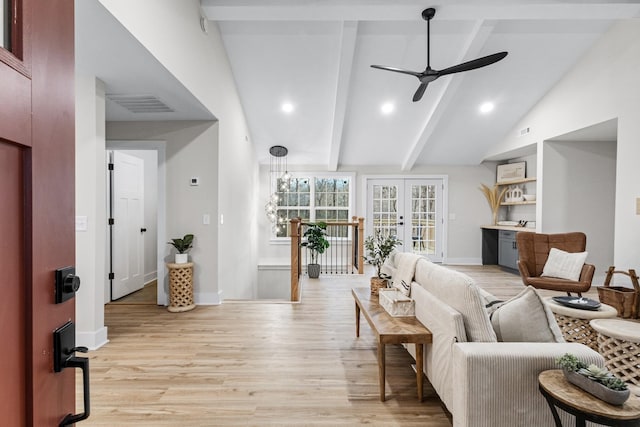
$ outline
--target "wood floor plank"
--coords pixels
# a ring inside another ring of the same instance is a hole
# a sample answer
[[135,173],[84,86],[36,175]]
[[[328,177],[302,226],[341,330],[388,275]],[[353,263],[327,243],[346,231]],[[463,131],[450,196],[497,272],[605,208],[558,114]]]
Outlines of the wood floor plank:
[[[387,346],[386,402],[379,402],[375,337],[365,322],[361,326],[361,338],[355,338],[354,302],[349,289],[356,286],[368,286],[369,275],[323,276],[319,279],[304,279],[302,285],[302,303],[285,304],[278,302],[259,303],[227,302],[218,306],[200,306],[190,312],[172,313],[159,306],[108,304],[105,310],[105,323],[108,327],[110,342],[99,350],[90,352],[92,413],[83,426],[295,426],[311,425],[342,426],[360,425],[450,427],[451,423],[431,385],[425,380],[425,400],[418,403],[414,373],[411,367],[413,360],[401,346]],[[501,298],[512,297],[523,289],[519,277],[494,267],[457,267]],[[78,375],[78,408],[82,408],[82,386]]]

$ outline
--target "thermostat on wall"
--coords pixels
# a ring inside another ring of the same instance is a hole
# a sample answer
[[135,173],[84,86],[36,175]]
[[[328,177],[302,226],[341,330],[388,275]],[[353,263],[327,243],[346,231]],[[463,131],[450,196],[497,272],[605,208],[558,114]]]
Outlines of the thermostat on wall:
[[193,186],[198,186],[199,184],[199,177],[191,177],[190,181],[190,185]]

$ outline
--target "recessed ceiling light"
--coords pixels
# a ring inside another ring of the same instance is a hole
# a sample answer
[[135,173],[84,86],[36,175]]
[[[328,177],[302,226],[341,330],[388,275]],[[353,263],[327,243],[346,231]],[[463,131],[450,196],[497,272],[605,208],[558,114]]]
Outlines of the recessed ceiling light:
[[382,104],[381,108],[381,112],[386,115],[390,114],[395,110],[395,106],[394,104],[390,102],[385,102],[387,103]]
[[481,104],[479,108],[480,112],[484,114],[486,114],[490,112],[494,109],[495,105],[491,102],[486,102],[482,104]]
[[282,111],[286,113],[290,113],[293,112],[294,108],[293,104],[289,102],[284,102],[281,107]]

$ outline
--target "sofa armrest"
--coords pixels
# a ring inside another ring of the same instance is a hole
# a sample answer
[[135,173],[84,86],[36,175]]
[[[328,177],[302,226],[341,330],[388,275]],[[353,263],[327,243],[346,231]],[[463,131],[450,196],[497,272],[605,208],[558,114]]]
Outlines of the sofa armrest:
[[553,425],[553,418],[546,402],[538,390],[538,376],[541,371],[558,368],[554,360],[566,353],[573,354],[586,363],[604,366],[604,359],[596,352],[585,345],[574,343],[458,343],[453,346],[453,386],[455,391],[453,406],[453,427],[527,426],[540,426]]

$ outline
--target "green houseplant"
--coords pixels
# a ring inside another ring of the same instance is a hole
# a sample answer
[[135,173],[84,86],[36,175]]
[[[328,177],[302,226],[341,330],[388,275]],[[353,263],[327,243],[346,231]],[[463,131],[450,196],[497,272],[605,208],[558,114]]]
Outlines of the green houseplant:
[[366,262],[372,265],[376,268],[376,276],[371,277],[371,288],[372,294],[377,294],[379,289],[379,288],[386,287],[387,280],[391,278],[387,275],[383,274],[381,270],[383,265],[396,246],[403,244],[395,235],[384,235],[378,231],[373,235],[367,236],[364,243],[366,254],[364,258]]
[[555,361],[563,370],[564,375],[567,381],[602,400],[614,405],[621,405],[630,397],[630,391],[625,382],[615,376],[605,368],[601,368],[595,365],[588,365],[581,361],[574,355],[567,353]]
[[303,235],[304,241],[301,245],[309,250],[311,261],[307,266],[308,274],[310,278],[318,278],[320,273],[320,266],[317,262],[319,255],[323,254],[330,245],[326,237],[326,232],[327,224],[323,222],[309,223]]
[[193,244],[194,234],[187,234],[181,238],[173,238],[168,244],[173,246],[177,252],[175,255],[175,264],[188,263],[188,250],[192,248]]

